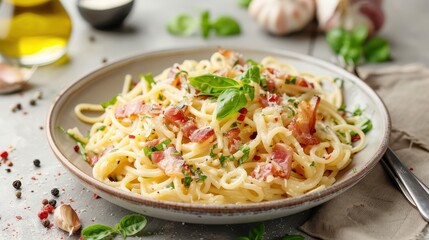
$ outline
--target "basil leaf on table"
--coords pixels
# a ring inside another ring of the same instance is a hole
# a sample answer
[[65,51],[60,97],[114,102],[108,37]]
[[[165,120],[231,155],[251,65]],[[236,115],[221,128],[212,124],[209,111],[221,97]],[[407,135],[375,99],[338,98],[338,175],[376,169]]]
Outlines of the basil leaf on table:
[[198,21],[191,16],[187,14],[182,14],[177,16],[171,20],[167,23],[167,29],[171,34],[179,36],[189,36],[195,33],[198,27]]
[[100,240],[113,239],[114,236],[116,236],[117,232],[114,228],[100,224],[96,224],[87,227],[82,230],[82,236],[87,240]]
[[238,4],[242,7],[244,8],[248,8],[252,0],[238,0]]
[[220,36],[228,36],[240,34],[241,30],[239,23],[234,18],[227,16],[221,16],[211,25],[214,29],[217,35]]
[[131,214],[133,215],[128,215],[122,218],[117,226],[118,230],[120,231],[124,239],[125,237],[135,235],[141,231],[142,231],[145,226],[146,226],[147,222],[146,218],[144,216],[137,214]]
[[338,27],[334,28],[333,28],[327,32],[326,37],[328,43],[335,53],[339,53],[343,45],[344,40],[349,34],[345,29]]
[[363,53],[364,57],[367,62],[382,62],[388,60],[390,56],[390,48],[389,44],[387,40],[379,37],[375,37],[371,39],[364,45],[363,49]]
[[351,43],[347,45],[343,45],[343,46],[340,51],[340,55],[343,56],[346,61],[346,63],[350,64],[352,62],[356,65],[358,64],[362,54],[362,47],[359,45],[354,45]]
[[238,82],[233,79],[210,74],[206,74],[201,76],[193,77],[189,78],[189,81],[192,86],[201,91],[201,93],[214,96],[216,97],[220,96],[223,92],[231,88],[237,88],[241,85]]
[[351,35],[354,41],[359,44],[363,44],[368,37],[368,29],[365,25],[362,25],[355,27],[351,33]]
[[249,231],[249,239],[254,240],[264,240],[265,228],[264,224],[260,224],[256,226]]
[[244,92],[236,88],[230,88],[224,92],[218,97],[217,106],[217,115],[215,119],[220,120],[229,116],[237,112],[246,105],[247,101],[246,97]]
[[206,39],[209,35],[211,27],[210,20],[210,15],[209,11],[203,11],[201,14],[201,22],[200,20],[201,33],[202,37]]

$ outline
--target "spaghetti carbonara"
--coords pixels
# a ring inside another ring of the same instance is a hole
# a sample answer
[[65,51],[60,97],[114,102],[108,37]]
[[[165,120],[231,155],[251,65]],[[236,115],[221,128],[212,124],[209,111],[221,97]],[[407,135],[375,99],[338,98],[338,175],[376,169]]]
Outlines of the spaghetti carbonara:
[[[355,124],[358,117],[350,116],[342,108],[342,89],[336,78],[301,72],[288,64],[267,56],[260,62],[245,59],[240,54],[229,50],[218,50],[207,60],[186,60],[180,64],[174,64],[155,77],[150,74],[142,75],[137,83],[131,77],[126,75],[122,91],[111,100],[102,104],[78,104],[74,111],[80,120],[92,124],[88,137],[83,136],[76,127],[66,131],[79,141],[83,156],[93,167],[93,176],[108,185],[148,197],[162,200],[214,204],[261,202],[298,196],[313,191],[317,191],[332,185],[338,172],[346,167],[352,160],[352,156],[365,147],[365,133]],[[86,112],[100,112],[100,117],[90,117]]]

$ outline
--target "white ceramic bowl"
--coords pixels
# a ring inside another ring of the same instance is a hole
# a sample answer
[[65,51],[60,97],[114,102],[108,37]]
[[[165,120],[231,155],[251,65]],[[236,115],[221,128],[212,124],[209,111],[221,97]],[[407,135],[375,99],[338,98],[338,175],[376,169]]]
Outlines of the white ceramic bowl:
[[152,199],[111,187],[93,178],[90,166],[79,157],[73,150],[74,142],[58,129],[57,125],[66,128],[78,127],[85,132],[90,126],[83,123],[75,117],[73,110],[76,105],[83,102],[94,103],[100,103],[105,101],[120,92],[125,74],[131,74],[137,78],[139,74],[150,72],[156,74],[175,63],[180,63],[187,59],[206,59],[218,49],[214,47],[196,48],[160,51],[148,53],[125,59],[111,64],[89,74],[72,84],[60,93],[50,109],[47,124],[48,141],[54,153],[63,165],[85,186],[108,201],[133,211],[162,219],[185,222],[211,224],[224,224],[254,222],[282,217],[306,210],[327,201],[349,189],[371,171],[386,150],[390,133],[390,121],[388,113],[383,103],[373,90],[357,77],[334,65],[308,56],[281,50],[258,50],[252,49],[230,48],[241,53],[247,58],[251,58],[258,61],[267,56],[271,56],[287,62],[295,66],[301,71],[310,71],[318,74],[329,75],[344,78],[345,103],[350,106],[363,105],[368,106],[364,113],[373,121],[373,129],[369,132],[365,149],[355,155],[352,163],[338,175],[337,182],[323,190],[306,194],[302,196],[280,200],[259,203],[216,205],[182,203],[163,201]]

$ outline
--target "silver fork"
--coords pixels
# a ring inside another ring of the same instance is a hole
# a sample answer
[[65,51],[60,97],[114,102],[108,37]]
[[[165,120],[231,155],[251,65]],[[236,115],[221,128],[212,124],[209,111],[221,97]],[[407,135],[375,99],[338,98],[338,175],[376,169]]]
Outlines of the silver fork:
[[[429,222],[429,188],[422,182],[403,164],[390,147],[388,148],[380,161],[385,170],[391,178],[394,181],[410,204],[417,208],[418,211],[425,221]],[[358,72],[355,64],[351,63],[347,63],[342,56],[337,56],[337,61],[340,65],[342,67],[355,75],[359,78],[361,78]]]

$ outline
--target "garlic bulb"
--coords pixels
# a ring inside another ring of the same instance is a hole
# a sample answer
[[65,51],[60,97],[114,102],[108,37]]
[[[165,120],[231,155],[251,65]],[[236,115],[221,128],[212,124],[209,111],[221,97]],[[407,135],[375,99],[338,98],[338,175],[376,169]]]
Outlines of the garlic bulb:
[[328,31],[330,28],[341,26],[348,30],[351,30],[356,27],[362,25],[367,26],[370,34],[373,34],[379,30],[383,24],[384,20],[384,16],[382,8],[382,0],[316,0],[317,10],[317,18],[319,23],[319,27],[324,31]]
[[79,219],[76,213],[70,205],[66,204],[62,204],[55,209],[54,215],[54,219],[56,226],[65,231],[69,232],[69,235],[71,235],[77,231],[81,228],[81,224]]
[[266,30],[271,33],[281,35],[301,30],[314,18],[315,12],[315,4],[314,0],[252,0],[252,1],[249,7],[249,14]]

